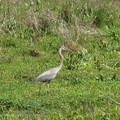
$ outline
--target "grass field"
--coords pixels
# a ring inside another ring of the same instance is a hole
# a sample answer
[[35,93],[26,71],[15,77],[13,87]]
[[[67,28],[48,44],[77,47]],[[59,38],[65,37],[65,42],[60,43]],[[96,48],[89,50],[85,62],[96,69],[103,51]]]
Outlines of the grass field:
[[[105,0],[104,2],[99,0],[90,0],[89,2],[86,0],[72,0],[70,1],[66,0],[62,1],[52,0],[23,0],[19,1],[15,0],[1,0],[0,3],[0,75],[0,120],[119,120],[120,118],[120,1]],[[49,94],[47,91],[48,90],[47,83],[35,82],[30,81],[34,78],[38,76],[39,74],[48,69],[59,65],[58,49],[63,44],[67,46],[75,45],[76,49],[75,51],[69,51],[63,52],[64,60],[64,65],[54,80],[50,84]]]

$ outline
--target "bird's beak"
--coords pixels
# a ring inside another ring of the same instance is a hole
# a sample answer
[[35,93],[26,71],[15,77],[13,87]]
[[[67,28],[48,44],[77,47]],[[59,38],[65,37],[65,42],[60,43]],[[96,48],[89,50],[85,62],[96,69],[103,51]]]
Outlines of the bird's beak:
[[68,48],[68,51],[72,51],[72,50]]
[[64,50],[71,51],[71,49],[67,48]]

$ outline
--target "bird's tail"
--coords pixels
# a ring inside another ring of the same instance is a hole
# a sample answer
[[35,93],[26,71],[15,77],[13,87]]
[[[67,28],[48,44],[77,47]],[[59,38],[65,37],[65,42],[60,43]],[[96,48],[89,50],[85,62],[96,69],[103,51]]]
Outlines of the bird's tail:
[[32,81],[33,82],[37,82],[39,80],[37,78],[33,78]]
[[34,78],[33,77],[32,82],[36,82],[36,78]]

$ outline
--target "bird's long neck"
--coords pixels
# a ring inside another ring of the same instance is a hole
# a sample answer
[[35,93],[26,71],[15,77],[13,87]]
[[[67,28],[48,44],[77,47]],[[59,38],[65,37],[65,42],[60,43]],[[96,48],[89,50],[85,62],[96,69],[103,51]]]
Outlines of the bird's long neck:
[[63,60],[64,58],[62,54],[62,49],[60,48],[59,50],[60,62],[59,68],[61,68],[63,64]]

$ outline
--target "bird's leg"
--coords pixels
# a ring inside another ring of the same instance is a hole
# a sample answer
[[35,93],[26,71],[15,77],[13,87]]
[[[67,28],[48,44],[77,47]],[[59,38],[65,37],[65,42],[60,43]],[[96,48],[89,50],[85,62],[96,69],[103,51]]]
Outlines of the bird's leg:
[[49,92],[50,87],[50,81],[48,81],[47,84],[47,95],[50,91]]
[[40,95],[42,90],[42,86],[44,85],[40,84],[39,86],[38,95]]

